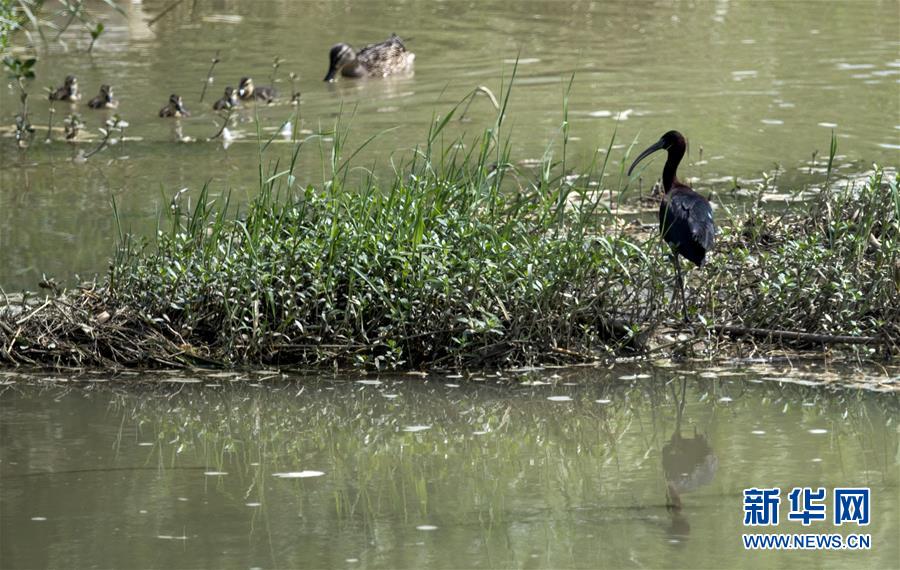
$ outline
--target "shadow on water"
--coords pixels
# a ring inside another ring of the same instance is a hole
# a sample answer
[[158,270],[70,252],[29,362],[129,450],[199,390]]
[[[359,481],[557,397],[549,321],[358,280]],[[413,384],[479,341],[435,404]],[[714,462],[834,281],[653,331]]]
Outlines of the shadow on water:
[[[753,486],[870,486],[873,494],[872,550],[842,557],[813,552],[761,553],[750,566],[800,560],[843,567],[882,566],[896,558],[898,523],[898,405],[897,396],[760,382],[756,373],[661,369],[624,374],[617,370],[573,370],[463,379],[426,377],[287,378],[275,373],[222,373],[191,377],[175,372],[105,382],[103,376],[33,379],[3,386],[0,426],[0,497],[3,509],[0,556],[4,567],[76,565],[341,567],[355,565],[380,568],[507,566],[534,567],[723,566],[742,556],[742,489]],[[824,524],[813,532],[849,532]],[[779,532],[804,532],[787,524]]]

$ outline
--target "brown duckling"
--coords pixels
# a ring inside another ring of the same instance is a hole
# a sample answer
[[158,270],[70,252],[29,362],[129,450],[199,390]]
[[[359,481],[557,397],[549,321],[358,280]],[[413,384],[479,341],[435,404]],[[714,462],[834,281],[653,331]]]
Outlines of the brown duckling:
[[275,97],[275,90],[271,87],[256,87],[253,82],[252,78],[248,77],[243,77],[240,81],[238,91],[238,95],[241,100],[253,100],[262,101],[269,104]]
[[113,92],[110,85],[105,84],[100,87],[99,94],[93,98],[88,102],[88,106],[93,109],[102,109],[107,108],[114,109],[118,107],[118,101],[113,96]]
[[171,117],[175,117],[177,118],[190,116],[190,114],[183,105],[182,97],[177,94],[171,94],[167,105],[159,111],[159,116],[164,118]]
[[217,111],[232,108],[238,105],[239,101],[237,91],[230,86],[225,88],[223,97],[216,101],[213,105],[213,109]]
[[66,101],[75,102],[81,100],[81,93],[79,92],[77,79],[74,75],[70,75],[65,78],[64,85],[49,93],[49,100],[54,101]]
[[385,77],[391,75],[411,72],[415,55],[407,50],[401,38],[393,33],[390,38],[380,43],[368,45],[356,52],[347,43],[339,43],[332,47],[329,55],[330,63],[328,72],[324,79],[326,81],[334,81],[337,74],[352,78],[371,77]]

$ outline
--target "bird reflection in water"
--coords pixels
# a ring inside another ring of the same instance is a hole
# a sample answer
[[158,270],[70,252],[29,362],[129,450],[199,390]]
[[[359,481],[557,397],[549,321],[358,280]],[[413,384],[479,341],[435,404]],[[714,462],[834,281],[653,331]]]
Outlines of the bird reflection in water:
[[662,463],[666,482],[667,496],[666,507],[672,521],[667,530],[667,536],[672,542],[681,543],[685,542],[691,530],[683,504],[682,496],[712,482],[718,466],[718,460],[706,437],[698,433],[695,426],[693,437],[682,436],[681,427],[686,400],[687,380],[682,380],[680,398],[672,385],[672,393],[676,406],[676,425],[673,434],[662,450]]

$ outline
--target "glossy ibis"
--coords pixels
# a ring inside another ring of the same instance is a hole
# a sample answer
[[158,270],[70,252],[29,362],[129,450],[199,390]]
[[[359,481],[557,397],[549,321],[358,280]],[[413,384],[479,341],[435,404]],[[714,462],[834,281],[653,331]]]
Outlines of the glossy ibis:
[[662,180],[665,193],[662,199],[659,210],[659,221],[662,238],[672,249],[678,288],[680,289],[684,319],[688,320],[687,308],[680,266],[679,254],[699,267],[704,264],[706,253],[713,247],[715,232],[712,209],[708,200],[678,180],[676,174],[678,166],[685,153],[687,145],[683,135],[675,130],[667,132],[655,143],[642,152],[631,165],[628,171],[629,176],[640,161],[658,150],[666,150],[668,155],[663,171]]

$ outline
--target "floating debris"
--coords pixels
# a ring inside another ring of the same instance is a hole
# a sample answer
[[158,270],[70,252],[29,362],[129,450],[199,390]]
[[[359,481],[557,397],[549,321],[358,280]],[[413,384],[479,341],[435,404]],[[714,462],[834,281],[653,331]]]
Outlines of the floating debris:
[[319,477],[324,475],[325,473],[320,471],[310,470],[306,470],[302,471],[290,472],[273,473],[274,477],[286,479],[301,478],[306,478]]
[[240,24],[244,19],[242,15],[222,14],[213,14],[202,17],[202,22],[212,23],[235,24]]

